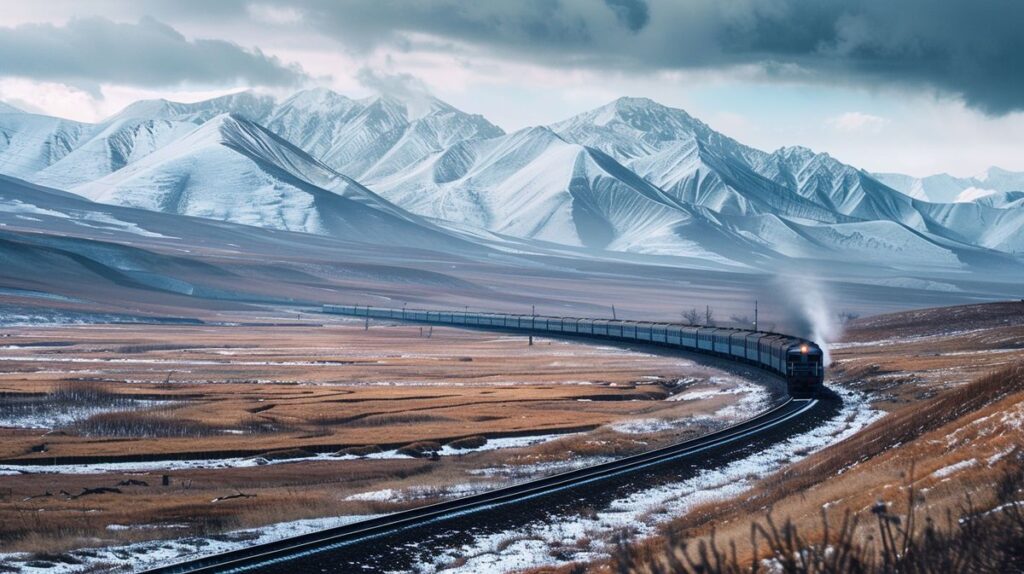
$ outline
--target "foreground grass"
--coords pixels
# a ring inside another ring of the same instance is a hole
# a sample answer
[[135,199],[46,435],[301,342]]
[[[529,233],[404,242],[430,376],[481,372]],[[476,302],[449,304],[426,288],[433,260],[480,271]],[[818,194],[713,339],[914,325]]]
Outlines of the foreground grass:
[[[660,538],[627,545],[620,543],[609,564],[593,566],[618,573],[659,574],[674,572],[729,573],[770,571],[799,573],[948,572],[1024,572],[1024,455],[1017,416],[1024,404],[1024,363],[1017,363],[885,418],[851,438],[818,453],[765,480],[743,497],[707,504],[668,524]],[[893,467],[903,466],[902,484],[892,482]],[[905,496],[892,499],[892,489],[905,490]],[[780,525],[773,516],[787,517]],[[808,516],[817,508],[817,520]]]
[[[751,524],[750,545],[754,550],[752,558],[741,559],[735,542],[722,546],[714,536],[696,543],[670,535],[663,553],[657,556],[621,542],[612,558],[611,570],[617,574],[666,574],[671,573],[742,574],[764,572],[783,572],[796,574],[897,573],[945,573],[954,572],[1009,573],[1024,571],[1024,464],[1019,458],[998,484],[994,508],[986,512],[976,512],[971,494],[964,493],[958,519],[950,509],[940,519],[921,512],[919,498],[911,485],[908,489],[907,512],[892,513],[888,504],[880,502],[870,509],[874,519],[865,525],[848,511],[839,521],[822,511],[820,530],[807,536],[791,520],[778,525],[771,517]],[[872,534],[862,538],[860,526],[868,526]]]

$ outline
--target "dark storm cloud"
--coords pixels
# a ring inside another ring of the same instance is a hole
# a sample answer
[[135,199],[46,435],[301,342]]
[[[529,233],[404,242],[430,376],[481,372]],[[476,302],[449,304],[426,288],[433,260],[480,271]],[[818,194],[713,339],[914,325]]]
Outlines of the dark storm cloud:
[[42,80],[59,81],[89,89],[106,82],[147,87],[163,87],[190,83],[208,85],[230,85],[234,83],[274,86],[297,84],[307,76],[300,67],[286,64],[255,49],[247,50],[231,42],[201,39],[189,40],[169,26],[150,18],[144,18],[137,23],[116,23],[104,18],[71,19],[66,25],[26,24],[11,28],[0,28],[0,76],[21,76]]
[[620,22],[634,32],[638,31],[648,23],[649,19],[649,10],[646,1],[642,0],[605,0],[605,4],[615,12]]
[[[448,51],[469,61],[480,55],[555,67],[641,74],[664,70],[744,70],[768,79],[897,87],[960,96],[967,104],[992,115],[1024,109],[1024,0],[414,0],[96,0],[88,5],[98,12],[153,16],[168,23],[186,22],[208,28],[212,22],[229,22],[246,45],[286,39],[291,47],[311,41],[314,32],[333,39],[345,50],[361,54],[379,48],[395,51]],[[263,55],[226,42],[188,42],[170,28],[151,22],[134,25],[74,22],[66,28],[42,26],[0,30],[0,76],[12,69],[29,76],[123,77],[153,85],[167,82],[235,76],[263,84],[284,84],[302,77],[302,72]],[[254,8],[292,9],[302,17],[275,25]],[[77,12],[84,3],[70,3]]]
[[642,73],[658,70],[719,69],[751,65],[770,78],[869,85],[891,85],[958,95],[973,107],[994,115],[1024,109],[1024,35],[1019,28],[1024,19],[1024,2],[1013,0],[653,0],[649,3],[638,0],[527,0],[515,2],[462,2],[454,0],[421,0],[413,3],[393,0],[350,0],[346,2],[298,0],[294,5],[307,14],[306,22],[353,50],[363,51],[384,45],[409,50],[425,46],[417,41],[418,33],[450,42],[453,50],[467,44],[501,57],[524,59],[547,66],[578,67]]

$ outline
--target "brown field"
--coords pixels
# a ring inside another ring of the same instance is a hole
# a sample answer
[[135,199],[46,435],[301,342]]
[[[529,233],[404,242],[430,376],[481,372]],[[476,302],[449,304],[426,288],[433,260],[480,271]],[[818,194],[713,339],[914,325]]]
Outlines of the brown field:
[[[689,416],[711,414],[734,403],[742,394],[725,394],[700,400],[665,401],[679,391],[740,384],[738,374],[648,349],[638,351],[537,338],[531,347],[525,337],[464,330],[372,323],[317,316],[288,325],[161,326],[117,325],[9,328],[0,339],[0,411],[27,402],[37,407],[37,418],[47,421],[54,406],[82,402],[109,407],[41,428],[0,428],[0,551],[52,552],[145,539],[215,533],[302,518],[382,513],[424,503],[471,488],[487,488],[564,468],[566,463],[628,454],[702,433],[725,421],[686,423]],[[191,468],[99,467],[89,473],[69,472],[67,464],[167,459],[215,459]],[[505,436],[566,434],[532,446],[475,451],[470,450]],[[461,456],[369,458],[358,456],[394,449],[427,453],[442,446],[470,448]],[[673,427],[650,432],[619,432],[608,424],[638,419],[675,420]],[[386,489],[406,494],[378,499],[352,495]],[[211,502],[237,493],[249,496]],[[165,473],[171,485],[160,486]]]
[[[911,504],[920,528],[929,518],[943,530],[950,530],[947,511],[954,521],[964,513],[980,515],[998,503],[998,485],[1004,477],[1021,469],[1024,440],[1024,303],[1001,303],[919,311],[868,318],[850,324],[844,343],[833,350],[833,376],[838,383],[862,390],[890,414],[859,433],[762,480],[753,490],[737,498],[703,506],[669,523],[665,537],[640,542],[619,557],[615,572],[660,572],[669,562],[670,553],[682,557],[684,544],[691,552],[712,534],[729,555],[729,543],[736,543],[739,561],[749,560],[751,523],[790,520],[810,544],[823,537],[823,515],[835,534],[847,512],[858,523],[852,542],[878,551],[878,502],[887,504],[887,512],[905,516]],[[587,570],[608,571],[614,565],[605,562],[588,565]],[[668,554],[665,549],[666,539],[674,540]]]

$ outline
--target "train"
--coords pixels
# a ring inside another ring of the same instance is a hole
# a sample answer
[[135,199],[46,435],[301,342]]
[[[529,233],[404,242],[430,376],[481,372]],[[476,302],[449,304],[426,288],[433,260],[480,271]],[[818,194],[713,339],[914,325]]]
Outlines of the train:
[[323,312],[358,317],[527,332],[549,333],[554,335],[595,337],[621,341],[660,345],[703,354],[713,355],[756,366],[780,376],[786,381],[788,392],[793,398],[813,398],[823,393],[824,369],[822,348],[812,341],[778,333],[709,326],[697,326],[672,323],[536,315],[400,308],[386,308],[367,306],[323,305]]

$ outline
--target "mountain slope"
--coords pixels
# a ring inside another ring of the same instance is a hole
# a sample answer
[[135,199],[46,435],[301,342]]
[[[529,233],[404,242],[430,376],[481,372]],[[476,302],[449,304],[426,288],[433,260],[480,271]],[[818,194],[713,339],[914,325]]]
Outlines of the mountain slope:
[[463,142],[431,156],[410,169],[377,183],[374,188],[387,198],[419,214],[443,220],[456,221],[508,235],[594,249],[605,249],[749,263],[768,257],[767,252],[743,238],[725,230],[706,214],[679,202],[600,151],[566,141],[547,128],[529,128],[503,137]]
[[946,174],[937,174],[921,178],[895,173],[875,173],[873,176],[893,188],[913,198],[940,203],[949,203],[961,201],[970,201],[977,197],[999,192],[1024,191],[1024,172],[1014,172],[992,167],[977,177],[959,178]]
[[401,171],[430,154],[464,140],[503,136],[503,131],[478,115],[470,115],[434,98],[413,102],[402,101],[391,97],[376,97],[358,102],[361,108],[334,137],[334,143],[321,158],[326,164],[360,181],[371,182]]
[[772,214],[826,221],[844,221],[843,213],[837,213],[828,206],[812,201],[753,169],[752,160],[766,155],[717,132],[684,111],[667,107],[645,98],[621,98],[608,104],[552,125],[552,129],[568,140],[604,151],[678,200],[702,206],[727,215],[743,215]]
[[175,102],[163,99],[143,100],[133,103],[100,124],[105,125],[129,119],[158,120],[170,120],[200,124],[222,114],[231,113],[250,121],[261,122],[271,115],[276,105],[276,101],[272,96],[247,91],[236,93],[191,103]]
[[101,202],[270,228],[349,238],[373,239],[382,243],[414,244],[421,241],[433,244],[456,243],[451,238],[433,226],[390,204],[352,180],[331,170],[265,129],[238,116],[227,114],[212,119],[181,139],[106,177],[79,187],[74,191]]
[[34,114],[20,113],[0,113],[0,173],[18,177],[26,178],[58,161],[72,151],[83,137],[89,133],[91,126],[79,122]]

